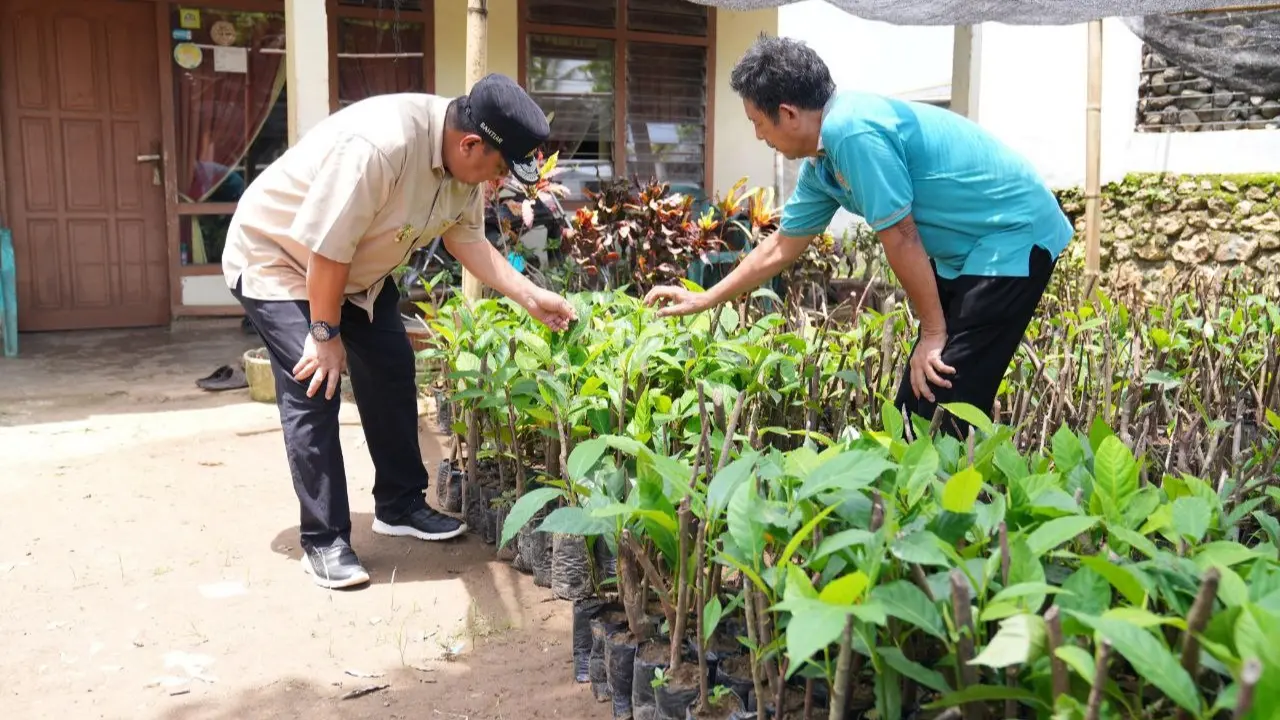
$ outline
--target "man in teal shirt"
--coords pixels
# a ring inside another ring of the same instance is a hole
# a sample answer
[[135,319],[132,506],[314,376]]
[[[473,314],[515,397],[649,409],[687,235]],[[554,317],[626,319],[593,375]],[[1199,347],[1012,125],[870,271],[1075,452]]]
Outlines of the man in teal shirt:
[[[860,216],[877,232],[888,260],[920,320],[919,334],[895,401],[899,408],[931,420],[937,402],[969,402],[990,415],[996,392],[1042,296],[1057,260],[1074,232],[1056,200],[1030,163],[976,124],[946,109],[859,92],[837,92],[825,63],[812,49],[793,39],[761,37],[736,65],[730,80],[760,138],[789,159],[804,158],[796,189],[784,207],[779,230],[750,252],[734,271],[704,294],[669,285],[652,289],[645,302],[665,305],[659,315],[682,315],[701,311],[738,296],[777,274],[800,256],[813,237],[825,231],[838,207]],[[945,429],[963,436],[968,426],[952,417]]]

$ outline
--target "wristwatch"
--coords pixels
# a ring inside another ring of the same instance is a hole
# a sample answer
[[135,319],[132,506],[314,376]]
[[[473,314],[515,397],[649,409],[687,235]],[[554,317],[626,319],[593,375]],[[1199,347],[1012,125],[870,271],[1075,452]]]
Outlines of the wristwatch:
[[326,342],[339,336],[339,328],[322,321],[315,321],[310,324],[309,331],[314,340],[318,342]]

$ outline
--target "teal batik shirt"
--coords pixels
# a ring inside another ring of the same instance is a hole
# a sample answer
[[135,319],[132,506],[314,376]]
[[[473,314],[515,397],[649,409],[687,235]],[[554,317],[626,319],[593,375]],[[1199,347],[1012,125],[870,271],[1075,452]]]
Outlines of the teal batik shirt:
[[1056,258],[1068,244],[1074,230],[1049,189],[1030,163],[969,119],[939,107],[859,92],[843,92],[833,97],[823,114],[818,157],[804,160],[796,189],[784,207],[780,228],[783,235],[804,237],[824,232],[839,206],[862,218],[878,232],[912,215],[927,254],[935,263],[938,275],[949,280],[960,275],[1027,277],[1031,249],[1038,244]]

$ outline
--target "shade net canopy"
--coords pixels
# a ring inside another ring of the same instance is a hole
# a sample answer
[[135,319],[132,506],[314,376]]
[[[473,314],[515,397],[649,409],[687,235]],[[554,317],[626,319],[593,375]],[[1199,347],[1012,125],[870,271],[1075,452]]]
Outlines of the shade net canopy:
[[[831,4],[863,19],[902,25],[967,25],[992,22],[1020,25],[1070,25],[1110,17],[1124,18],[1125,24],[1169,62],[1233,90],[1273,98],[1280,96],[1280,7],[1275,0],[1039,0],[825,0]],[[783,6],[799,0],[688,0],[695,3],[733,10],[749,10]]]

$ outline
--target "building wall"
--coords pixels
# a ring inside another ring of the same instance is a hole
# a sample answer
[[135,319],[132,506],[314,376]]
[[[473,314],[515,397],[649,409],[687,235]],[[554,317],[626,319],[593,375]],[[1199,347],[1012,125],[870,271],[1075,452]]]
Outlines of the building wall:
[[747,118],[740,99],[730,88],[730,77],[734,65],[761,33],[774,35],[778,33],[779,11],[773,8],[747,12],[717,10],[715,60],[714,173],[713,181],[715,190],[722,193],[743,177],[747,178],[748,186],[774,187],[776,183],[773,151],[764,143],[756,138],[753,126]]

